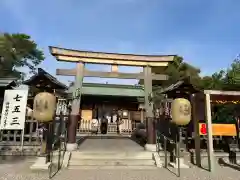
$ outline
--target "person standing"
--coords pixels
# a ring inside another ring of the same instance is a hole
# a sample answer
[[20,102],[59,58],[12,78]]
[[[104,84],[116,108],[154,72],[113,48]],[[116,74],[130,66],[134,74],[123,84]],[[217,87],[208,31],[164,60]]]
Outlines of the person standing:
[[96,134],[98,133],[98,126],[99,124],[98,119],[92,119],[91,125],[92,127],[92,132]]
[[118,118],[119,120],[118,113],[115,109],[113,109],[112,114],[112,119],[113,123],[116,123],[117,132],[119,135],[119,125],[118,120],[119,122]]

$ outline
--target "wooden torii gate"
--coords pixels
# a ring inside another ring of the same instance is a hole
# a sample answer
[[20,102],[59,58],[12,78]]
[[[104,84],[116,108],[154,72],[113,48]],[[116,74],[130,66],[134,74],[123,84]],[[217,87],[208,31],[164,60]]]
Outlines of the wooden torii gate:
[[[144,79],[145,102],[145,106],[147,125],[148,144],[155,144],[155,133],[153,125],[153,105],[149,101],[149,96],[152,92],[152,80],[166,80],[168,79],[167,75],[161,74],[156,74],[152,72],[152,68],[166,67],[174,59],[175,55],[142,55],[107,53],[99,52],[83,51],[54,47],[50,46],[50,51],[53,56],[59,61],[64,61],[76,63],[76,68],[72,69],[57,69],[56,72],[57,75],[70,76],[75,76],[75,90],[82,91],[83,79],[85,77],[117,78],[122,79]],[[72,106],[72,111],[70,117],[68,133],[68,150],[72,150],[76,149],[76,135],[77,123],[80,118],[79,115],[79,109],[81,101],[81,93],[77,99],[73,99]],[[94,64],[106,64],[111,65],[111,72],[90,71],[84,68],[85,63]],[[140,67],[144,68],[143,72],[139,73],[122,73],[118,72],[118,67],[119,65]]]

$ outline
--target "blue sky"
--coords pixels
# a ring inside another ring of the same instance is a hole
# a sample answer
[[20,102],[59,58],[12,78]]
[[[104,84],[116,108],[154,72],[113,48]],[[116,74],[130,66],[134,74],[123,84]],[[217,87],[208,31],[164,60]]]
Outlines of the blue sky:
[[[50,55],[48,48],[49,45],[86,50],[125,53],[148,54],[177,54],[184,57],[184,60],[202,69],[202,74],[209,74],[229,66],[234,58],[240,53],[240,0],[40,0],[0,0],[0,31],[11,32],[22,32],[31,35],[45,53],[46,59],[40,66],[55,76],[55,68],[73,68],[75,64],[58,62]],[[89,78],[84,81],[92,82],[127,83],[134,83],[137,81],[127,80],[101,80],[94,78]],[[106,70],[110,69],[108,66],[88,65],[88,68],[94,70]],[[139,68],[131,68],[121,67],[120,69],[125,72],[135,72],[140,71]],[[64,82],[74,78],[58,77]]]

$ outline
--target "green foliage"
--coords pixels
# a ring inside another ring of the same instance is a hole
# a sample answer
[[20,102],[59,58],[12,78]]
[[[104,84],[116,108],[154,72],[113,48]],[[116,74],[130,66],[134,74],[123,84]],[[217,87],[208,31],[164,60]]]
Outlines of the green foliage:
[[230,67],[230,68],[227,69],[225,78],[224,79],[224,89],[229,90],[240,90],[240,58],[239,60],[238,58],[234,60]]
[[[200,89],[215,90],[231,90],[240,91],[240,59],[236,58],[233,62],[230,67],[225,70],[221,70],[212,74],[211,76],[206,76],[200,77],[200,69],[197,68],[183,61],[183,58],[177,56],[172,64],[169,65],[165,72],[170,78],[162,85],[165,87],[175,83],[185,77],[189,77],[192,84],[196,87]],[[213,123],[235,123],[235,117],[240,115],[239,110],[240,109],[239,105],[233,104],[226,104],[222,105],[213,105],[214,112],[213,119]],[[159,93],[155,92],[155,101],[161,101],[163,98]]]
[[235,104],[219,104],[217,105],[218,104],[214,105],[212,121],[214,123],[235,123],[236,119],[235,121],[235,113],[234,113],[237,109]]
[[211,76],[206,76],[202,77],[201,82],[202,89],[207,89],[222,90],[224,86],[224,83],[225,73],[226,75],[225,71],[221,70],[220,72],[216,72]]
[[188,77],[189,77],[192,84],[196,86],[198,86],[201,84],[200,69],[193,66],[183,61],[183,58],[179,56],[176,56],[174,59],[173,63],[170,64],[167,68],[165,72],[169,77],[169,79],[163,83],[163,86],[168,86],[175,83],[181,79]]
[[0,77],[9,77],[7,76],[19,77],[19,78],[24,76],[24,73],[19,71],[18,68],[21,67],[28,67],[30,71],[30,72],[34,72],[36,68],[36,66],[40,64],[44,59],[44,56],[42,51],[38,49],[37,45],[32,39],[31,41],[31,37],[25,34],[10,34],[6,33],[0,35],[0,56],[2,60],[0,66]]
[[173,63],[169,65],[165,71],[165,72],[169,77],[169,79],[165,82],[163,84],[164,87],[171,85],[184,78],[189,77],[191,82],[194,86],[199,88],[201,89],[205,89],[212,90],[210,89],[219,90],[240,90],[240,59],[236,58],[228,69],[213,73],[211,76],[205,76],[201,77],[200,74],[200,69],[193,66],[185,62],[184,62],[182,57],[176,56]]

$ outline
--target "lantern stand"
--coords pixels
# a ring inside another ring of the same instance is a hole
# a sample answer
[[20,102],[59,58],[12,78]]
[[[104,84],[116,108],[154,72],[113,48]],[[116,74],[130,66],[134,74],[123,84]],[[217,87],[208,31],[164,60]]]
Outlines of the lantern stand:
[[33,112],[33,116],[35,119],[41,123],[41,132],[43,137],[42,142],[41,150],[39,156],[35,162],[30,168],[30,169],[37,170],[48,170],[51,164],[50,160],[50,156],[52,149],[53,140],[54,132],[53,122],[55,118],[56,103],[56,99],[55,95],[48,92],[41,92],[36,95],[34,99]]
[[180,177],[180,168],[189,168],[189,166],[188,165],[184,163],[184,155],[185,145],[182,139],[183,126],[189,124],[189,123],[191,119],[191,106],[190,102],[186,99],[182,98],[176,98],[172,103],[171,112],[172,110],[172,122],[174,126],[174,128],[173,128],[175,132],[173,132],[176,138],[176,146],[175,150],[176,160],[175,162],[168,164],[175,168],[178,168],[178,173]]

